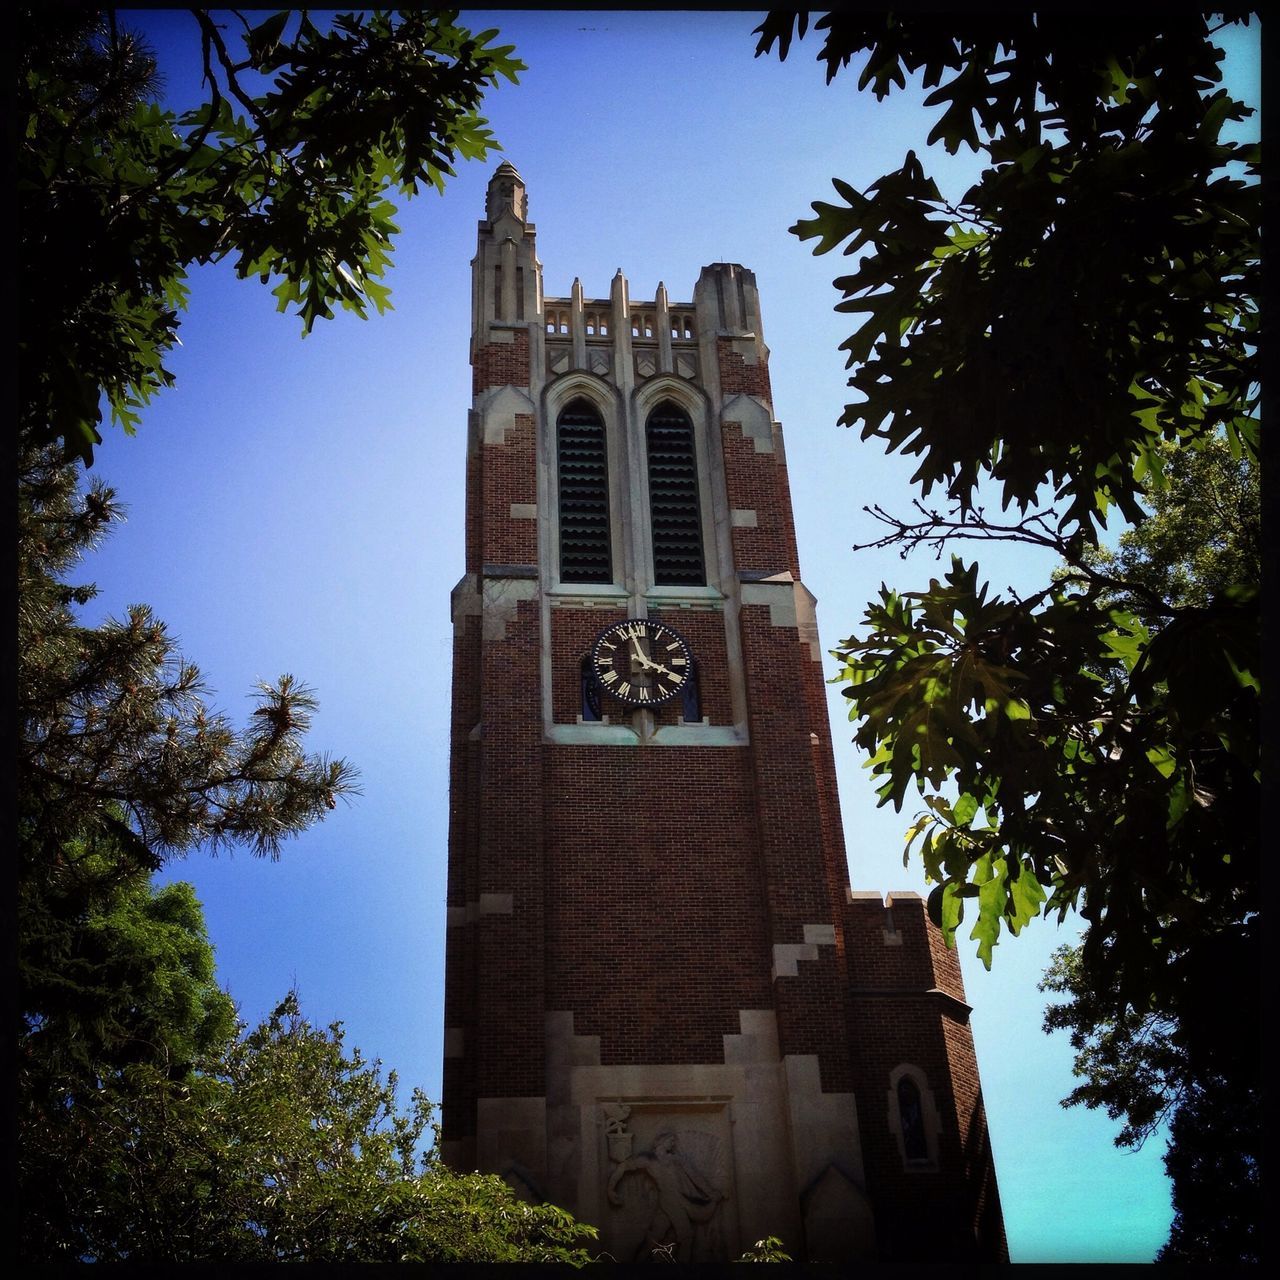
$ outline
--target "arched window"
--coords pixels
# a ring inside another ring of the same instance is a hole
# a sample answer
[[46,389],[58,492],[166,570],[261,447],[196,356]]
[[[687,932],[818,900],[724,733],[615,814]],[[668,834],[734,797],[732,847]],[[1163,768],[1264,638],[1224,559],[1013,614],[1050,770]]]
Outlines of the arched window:
[[590,654],[582,656],[580,664],[581,721],[585,722],[600,722],[602,718],[602,710],[600,700],[600,690],[591,665]]
[[687,413],[669,400],[657,406],[649,416],[646,429],[651,523],[655,583],[662,585],[706,585],[696,461],[692,425]]
[[925,1161],[929,1159],[929,1151],[924,1119],[923,1102],[918,1084],[911,1076],[903,1074],[897,1084],[897,1102],[904,1157],[908,1161]]
[[686,723],[700,724],[702,720],[701,698],[699,684],[699,672],[697,660],[693,659],[690,677],[682,687],[681,698],[681,719]]
[[560,414],[557,421],[557,445],[559,512],[560,579],[565,582],[612,582],[612,575],[607,456],[604,425],[599,413],[587,400],[573,400]]

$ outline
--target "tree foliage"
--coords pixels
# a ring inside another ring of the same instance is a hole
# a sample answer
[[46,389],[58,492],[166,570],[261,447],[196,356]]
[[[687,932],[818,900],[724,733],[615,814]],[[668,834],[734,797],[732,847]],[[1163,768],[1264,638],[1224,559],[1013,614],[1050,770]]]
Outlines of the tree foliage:
[[138,1061],[153,1061],[179,1073],[223,1040],[234,1024],[233,1005],[215,983],[212,950],[207,941],[200,907],[190,886],[179,882],[154,891],[145,872],[129,868],[112,833],[96,833],[66,843],[61,862],[71,873],[50,883],[29,875],[20,882],[18,956],[25,1024],[20,1031],[20,1058],[61,1076],[65,1084],[81,1077],[91,1079]]
[[202,49],[206,102],[179,117],[149,100],[157,84],[155,60],[143,41],[120,26],[114,12],[47,7],[20,13],[17,78],[20,339],[20,428],[36,443],[63,442],[67,453],[91,465],[104,398],[116,422],[132,433],[150,396],[174,380],[165,364],[187,300],[186,275],[190,266],[231,259],[239,276],[274,282],[280,311],[295,306],[305,332],[337,305],[361,315],[390,305],[383,278],[397,229],[390,194],[412,197],[424,183],[441,190],[457,159],[482,158],[497,145],[478,110],[485,89],[524,70],[509,47],[490,45],[496,32],[470,33],[450,10],[327,15],[322,27],[305,10],[259,15],[191,10]]
[[[593,1232],[556,1207],[525,1204],[496,1176],[454,1174],[440,1163],[433,1149],[419,1155],[430,1126],[430,1106],[417,1090],[407,1111],[398,1108],[396,1076],[347,1047],[341,1023],[318,1029],[303,1017],[293,992],[254,1029],[229,1027],[194,1063],[179,1071],[152,1056],[85,1078],[47,1107],[38,1081],[24,1080],[20,1095],[20,1256],[29,1261],[244,1262],[507,1261],[584,1263]],[[170,886],[157,895],[191,895],[187,886]]]
[[114,492],[99,480],[81,492],[76,469],[62,462],[55,448],[25,446],[20,450],[19,499],[18,756],[20,841],[26,871],[70,880],[99,874],[94,866],[74,867],[63,852],[68,842],[96,830],[111,830],[129,866],[153,869],[165,858],[194,848],[246,844],[256,853],[276,856],[282,840],[310,826],[355,789],[355,771],[344,761],[304,753],[302,742],[316,704],[311,692],[288,675],[262,688],[246,730],[238,730],[206,704],[207,690],[195,665],[178,656],[165,628],[144,605],[131,608],[125,618],[89,628],[80,623],[78,609],[94,597],[95,587],[67,585],[64,576],[122,514]]
[[423,1095],[415,1090],[408,1113],[396,1110],[394,1071],[384,1079],[378,1063],[368,1063],[358,1050],[347,1052],[340,1022],[319,1030],[304,1019],[292,994],[256,1029],[236,1043],[218,1067],[229,1089],[228,1119],[246,1199],[240,1212],[256,1226],[264,1259],[322,1261],[588,1261],[581,1247],[595,1234],[553,1206],[526,1204],[497,1176],[454,1174],[441,1163],[433,1147],[421,1158],[417,1153],[430,1127],[431,1108]]
[[[1067,1100],[1106,1108],[1130,1146],[1168,1119],[1177,1221],[1164,1257],[1215,1261],[1250,1256],[1258,1218],[1259,1048],[1254,980],[1260,960],[1260,666],[1258,452],[1259,146],[1228,141],[1223,128],[1252,114],[1221,86],[1221,54],[1206,16],[1030,14],[830,14],[816,22],[829,80],[863,54],[859,85],[883,97],[915,79],[939,114],[926,142],[980,153],[982,174],[958,200],[944,196],[916,154],[862,191],[836,180],[840,203],[819,202],[791,231],[858,260],[836,283],[839,311],[866,316],[845,343],[854,394],[841,422],[917,460],[913,514],[868,508],[887,530],[872,546],[943,550],[956,539],[1016,542],[1054,552],[1061,567],[1027,597],[997,595],[960,556],[922,591],[881,589],[862,630],[837,649],[851,716],[883,802],[900,808],[913,785],[927,805],[906,835],[935,885],[929,908],[950,941],[970,909],[980,958],[1038,915],[1079,909],[1087,924],[1080,949],[1060,955],[1046,985],[1069,999],[1049,1009],[1046,1026],[1070,1029],[1082,1083]],[[777,10],[760,26],[758,52],[786,54],[808,17]],[[1236,1181],[1228,1197],[1209,1171],[1215,1161]],[[1210,1116],[1220,1105],[1231,1137],[1213,1138]],[[1111,550],[1101,540],[1117,519],[1127,529]]]
[[476,109],[485,86],[522,68],[487,32],[473,38],[448,11],[332,16],[322,31],[305,12],[240,23],[245,55],[233,58],[219,20],[196,10],[209,100],[179,120],[146,100],[158,87],[154,58],[107,13],[57,9],[23,13],[19,40],[21,373],[19,428],[18,1056],[19,1248],[24,1261],[584,1261],[593,1233],[556,1208],[523,1204],[499,1178],[453,1174],[424,1146],[431,1110],[420,1093],[400,1112],[393,1077],[345,1046],[341,1025],[311,1027],[292,994],[255,1030],[237,1029],[231,999],[217,987],[203,916],[189,885],[150,886],[150,873],[189,849],[243,846],[269,857],[356,789],[352,767],[302,748],[316,699],[291,675],[265,686],[244,730],[210,707],[203,679],[144,605],[93,628],[80,620],[96,589],[66,579],[122,513],[113,491],[98,480],[83,490],[74,457],[91,464],[103,400],[127,431],[152,393],[173,381],[163,361],[175,341],[188,267],[233,256],[238,274],[274,281],[281,311],[295,304],[305,332],[337,304],[360,313],[388,306],[382,276],[395,229],[387,193],[442,185],[457,157],[483,156],[494,143]]
[[27,876],[20,881],[18,946],[20,1009],[17,1044],[17,1180],[19,1195],[19,1251],[29,1259],[77,1258],[85,1251],[86,1223],[105,1223],[112,1213],[104,1202],[113,1194],[130,1198],[141,1189],[121,1173],[121,1163],[138,1160],[143,1139],[120,1120],[122,1093],[144,1078],[173,1093],[186,1088],[196,1064],[225,1047],[236,1027],[234,1004],[215,982],[213,955],[199,904],[190,885],[177,883],[153,890],[146,871],[129,867],[112,832],[98,832],[66,843],[63,861],[74,875],[50,882]]
[[1199,1078],[1190,1087],[1170,1121],[1170,1145],[1164,1161],[1172,1184],[1174,1216],[1168,1241],[1157,1254],[1156,1262],[1220,1266],[1225,1262],[1262,1263],[1264,1209],[1261,1185],[1262,1142],[1261,1099],[1256,1089],[1242,1090],[1236,1081],[1217,1076]]
[[[1261,1170],[1262,1152],[1261,1043],[1247,1016],[1228,1029],[1184,1023],[1184,1010],[1151,1006],[1141,1012],[1119,1001],[1106,975],[1086,966],[1081,947],[1059,949],[1040,988],[1067,998],[1046,1010],[1044,1030],[1068,1030],[1075,1053],[1074,1072],[1083,1081],[1062,1101],[1102,1109],[1123,1122],[1115,1144],[1135,1148],[1162,1127],[1169,1138],[1163,1162],[1171,1184],[1174,1215],[1170,1236],[1156,1261],[1211,1263],[1260,1262],[1262,1219]],[[1251,974],[1213,974],[1225,1005],[1248,1014],[1260,995]],[[1246,999],[1237,1001],[1226,988],[1245,985]],[[1212,1043],[1223,1030],[1233,1033],[1225,1043]]]
[[244,731],[209,709],[198,674],[146,610],[90,628],[78,619],[94,588],[69,585],[65,578],[120,514],[114,494],[100,480],[82,489],[79,469],[51,446],[22,449],[19,496],[18,991],[18,1180],[21,1254],[28,1261],[586,1261],[591,1232],[554,1207],[524,1205],[499,1178],[455,1174],[419,1151],[430,1127],[430,1108],[418,1093],[405,1113],[395,1106],[395,1079],[344,1046],[340,1024],[321,1031],[307,1023],[292,995],[257,1029],[238,1036],[231,999],[217,987],[203,915],[188,885],[150,886],[151,872],[190,848],[241,845],[270,856],[355,789],[351,766],[302,750],[314,699],[287,676],[266,690]]
[[[1258,995],[1254,969],[1223,969],[1257,955],[1259,919],[1243,901],[1241,916],[1222,930],[1230,950],[1214,952],[1212,938],[1196,944],[1197,968],[1186,975],[1194,995],[1133,1006],[1120,999],[1106,950],[1090,964],[1081,948],[1061,948],[1040,987],[1066,999],[1048,1006],[1044,1030],[1068,1030],[1075,1054],[1074,1073],[1082,1081],[1063,1102],[1103,1108],[1112,1119],[1123,1119],[1116,1145],[1139,1146],[1161,1125],[1170,1138],[1165,1160],[1175,1207],[1173,1230],[1160,1260],[1207,1262],[1260,1260],[1261,1044],[1252,1007]],[[1088,557],[1095,568],[1137,588],[1120,601],[1138,614],[1155,598],[1177,607],[1205,608],[1235,583],[1260,579],[1262,559],[1258,470],[1244,458],[1234,459],[1221,441],[1214,447],[1172,454],[1167,469],[1168,487],[1155,497],[1152,517],[1122,536],[1116,549],[1096,548]],[[1211,1006],[1223,1011],[1217,1018],[1205,1018],[1200,1011]]]
[[[949,938],[974,907],[973,936],[986,963],[1003,929],[1016,933],[1037,913],[1081,909],[1091,969],[1106,952],[1121,998],[1135,1008],[1197,994],[1197,1015],[1218,1026],[1223,1016],[1193,977],[1207,952],[1248,969],[1253,944],[1234,929],[1258,907],[1259,583],[1234,574],[1201,603],[1164,599],[1092,558],[1109,516],[1139,526],[1166,485],[1170,459],[1225,445],[1236,458],[1257,458],[1258,147],[1223,140],[1223,127],[1250,114],[1220,86],[1220,51],[1203,16],[1118,17],[1082,24],[1074,14],[968,16],[831,14],[819,20],[828,78],[865,53],[859,84],[882,98],[917,74],[939,116],[928,141],[982,153],[982,175],[957,201],[944,197],[915,154],[862,192],[837,180],[841,204],[821,203],[792,232],[860,259],[836,284],[840,311],[868,314],[846,344],[856,396],[841,420],[919,461],[913,482],[946,501],[907,520],[876,508],[889,530],[876,545],[944,547],[954,537],[1014,540],[1057,552],[1067,569],[1028,598],[996,596],[961,559],[922,591],[881,591],[862,632],[837,650],[857,732],[884,802],[900,807],[913,783],[929,807],[909,831],[936,886],[930,906]],[[805,18],[779,10],[762,24],[758,52],[786,51]]]

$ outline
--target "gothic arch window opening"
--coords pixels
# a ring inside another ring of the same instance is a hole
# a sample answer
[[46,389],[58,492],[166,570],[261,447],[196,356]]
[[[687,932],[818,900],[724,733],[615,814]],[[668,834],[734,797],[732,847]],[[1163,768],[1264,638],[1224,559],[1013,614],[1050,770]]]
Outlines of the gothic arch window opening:
[[681,705],[680,718],[684,723],[701,724],[703,717],[699,681],[699,666],[696,657],[691,664],[691,673],[681,692]]
[[937,1171],[940,1119],[935,1097],[924,1071],[911,1064],[901,1064],[891,1073],[888,1092],[889,1126],[896,1138],[904,1169],[918,1171]]
[[595,678],[591,665],[590,654],[584,654],[581,660],[579,673],[581,706],[580,715],[581,721],[585,723],[601,722],[603,718],[599,686]]
[[659,403],[647,417],[646,432],[654,584],[700,586],[706,585],[697,461],[692,424],[688,413],[670,400]]
[[564,582],[600,583],[613,581],[608,484],[608,464],[605,426],[600,413],[587,399],[578,396],[561,411],[557,419],[557,457],[560,579]]
[[904,1157],[909,1162],[928,1160],[928,1144],[924,1126],[923,1105],[919,1087],[910,1076],[904,1074],[897,1083],[897,1105],[902,1136]]

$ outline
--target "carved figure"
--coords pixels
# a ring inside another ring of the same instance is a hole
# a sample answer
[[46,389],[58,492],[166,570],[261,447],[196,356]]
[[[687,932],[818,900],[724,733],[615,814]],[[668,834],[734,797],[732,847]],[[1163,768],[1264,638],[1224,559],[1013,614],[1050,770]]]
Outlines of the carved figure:
[[605,1103],[602,1108],[606,1124],[605,1133],[611,1135],[623,1134],[631,1112],[631,1107],[625,1104],[615,1103]]
[[606,1192],[611,1203],[621,1205],[623,1201],[617,1190],[619,1182],[630,1173],[644,1174],[653,1184],[657,1197],[644,1239],[637,1250],[637,1257],[674,1244],[674,1261],[687,1262],[692,1260],[695,1226],[711,1222],[726,1194],[689,1161],[679,1147],[677,1134],[667,1131],[658,1135],[651,1150],[621,1162],[613,1171]]
[[626,1130],[626,1124],[631,1112],[630,1106],[619,1103],[607,1103],[602,1107],[605,1120],[605,1131],[609,1157],[615,1163],[623,1161],[630,1157],[633,1146],[633,1135]]

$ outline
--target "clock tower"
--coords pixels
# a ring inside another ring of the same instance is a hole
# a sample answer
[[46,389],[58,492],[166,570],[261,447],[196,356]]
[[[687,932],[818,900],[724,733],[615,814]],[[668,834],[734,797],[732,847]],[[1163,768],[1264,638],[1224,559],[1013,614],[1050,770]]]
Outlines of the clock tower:
[[961,974],[916,896],[849,889],[814,608],[798,565],[781,428],[774,415],[755,276],[734,263],[705,266],[688,301],[632,299],[620,270],[603,297],[545,297],[523,178],[504,162],[490,181],[473,270],[465,573],[455,590],[443,1150],[453,1167],[500,1173],[525,1196],[558,1204],[601,1229],[601,1247],[617,1260],[729,1261],[762,1236],[779,1235],[795,1259],[1005,1260],[1002,1223]]

